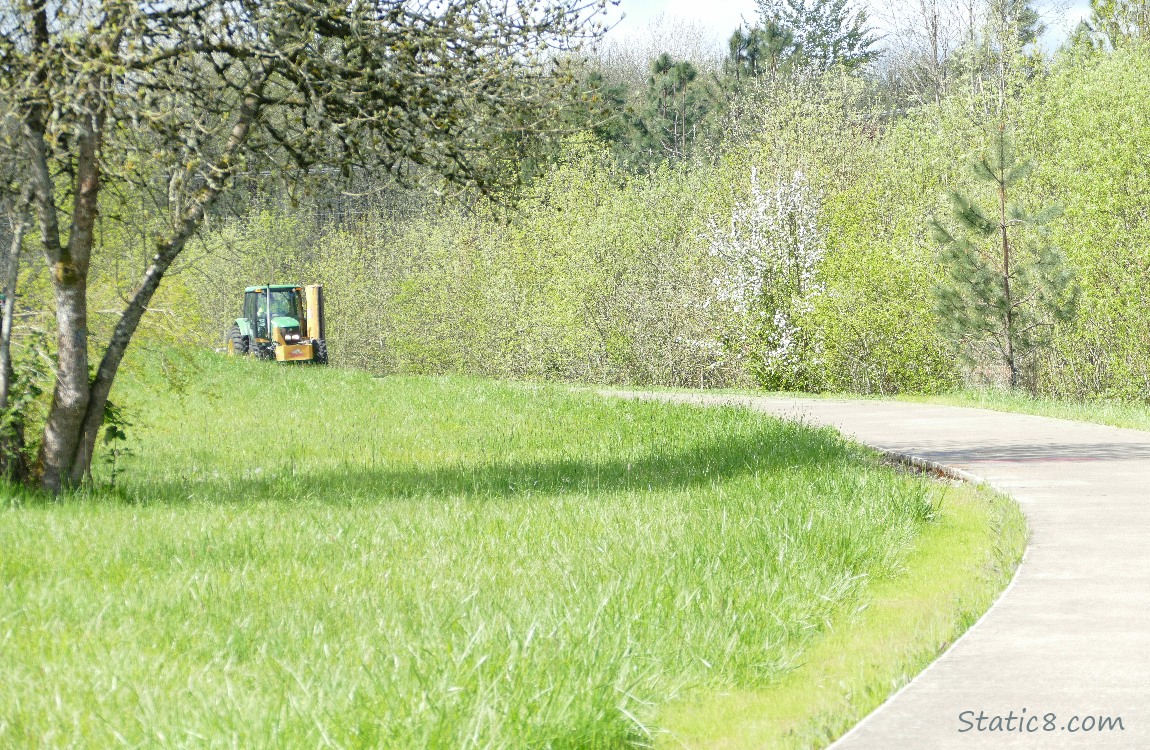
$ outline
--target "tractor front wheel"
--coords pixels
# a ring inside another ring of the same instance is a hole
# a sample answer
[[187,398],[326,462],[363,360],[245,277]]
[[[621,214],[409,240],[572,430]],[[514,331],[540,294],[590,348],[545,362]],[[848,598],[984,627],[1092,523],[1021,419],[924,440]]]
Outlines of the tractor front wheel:
[[228,350],[230,354],[241,356],[248,354],[248,346],[246,338],[244,337],[237,326],[232,326],[229,332],[228,339]]
[[315,345],[315,351],[314,360],[315,364],[328,365],[328,351],[325,339],[317,339]]

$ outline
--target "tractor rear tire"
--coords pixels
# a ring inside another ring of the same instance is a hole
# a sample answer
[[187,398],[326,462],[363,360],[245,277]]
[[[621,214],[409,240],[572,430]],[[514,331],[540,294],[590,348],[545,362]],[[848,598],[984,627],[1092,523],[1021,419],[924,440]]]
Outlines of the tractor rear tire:
[[325,338],[316,340],[314,362],[317,364],[324,365],[328,365],[328,352]]
[[248,344],[246,338],[243,336],[238,327],[233,325],[229,331],[228,338],[228,347],[229,353],[238,356],[243,356],[248,354]]

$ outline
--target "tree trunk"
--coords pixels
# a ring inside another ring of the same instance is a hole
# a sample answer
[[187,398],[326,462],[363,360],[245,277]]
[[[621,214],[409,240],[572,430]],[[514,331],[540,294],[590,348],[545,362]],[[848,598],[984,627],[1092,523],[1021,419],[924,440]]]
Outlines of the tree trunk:
[[[274,62],[254,77],[242,101],[228,141],[214,162],[208,165],[189,205],[179,212],[168,237],[157,241],[156,252],[137,291],[120,318],[94,378],[89,372],[87,285],[101,185],[101,150],[107,109],[114,90],[108,76],[86,80],[87,116],[77,137],[73,176],[74,194],[67,246],[62,246],[56,202],[58,189],[54,182],[44,104],[30,106],[21,128],[28,148],[28,176],[39,220],[40,235],[55,292],[57,335],[57,361],[55,385],[34,474],[43,489],[55,494],[89,480],[93,454],[114,378],[141,319],[166,272],[205,217],[207,207],[219,196],[243,161],[236,157],[263,108],[262,91]],[[50,25],[44,0],[34,0],[33,12],[36,25],[35,44],[44,49],[48,45]],[[45,74],[39,71],[36,82],[43,83]]]
[[71,276],[65,271],[54,276],[57,326],[58,330],[56,382],[37,462],[42,487],[55,494],[63,490],[65,480],[71,473],[72,463],[90,396],[90,383],[88,374],[86,280],[77,274]]
[[[1012,292],[1010,283],[1011,273],[1011,259],[1006,212],[1006,193],[1005,182],[1000,182],[999,187],[1001,244],[1003,263],[1003,278],[1005,309],[1004,323],[1005,347],[1005,357],[1010,375],[1010,386],[1012,390],[1018,388],[1020,379],[1016,359],[1014,340],[1014,316]],[[1005,175],[1001,178],[1005,180]]]
[[67,248],[55,258],[49,257],[53,263],[51,276],[55,294],[57,329],[57,362],[56,383],[37,462],[42,487],[57,494],[72,481],[72,465],[89,401],[91,388],[88,349],[87,279],[96,222],[101,181],[99,154],[103,132],[103,103],[93,94],[93,110],[79,139],[76,166],[76,188]]
[[198,206],[184,221],[180,231],[172,240],[161,246],[144,276],[144,280],[118,321],[91,386],[90,397],[81,421],[76,430],[78,438],[72,453],[70,480],[72,484],[79,484],[89,477],[96,443],[113,382],[132,338],[165,273],[196,229],[203,217],[206,206]]
[[3,290],[4,298],[2,318],[0,325],[0,410],[8,408],[13,372],[10,343],[12,332],[15,296],[19,269],[19,261],[23,240],[28,227],[27,203],[25,203],[16,209],[11,243],[4,267]]
[[[0,412],[8,411],[14,370],[12,365],[11,346],[15,297],[19,268],[19,260],[23,240],[28,227],[28,196],[16,207],[11,241],[4,268],[3,289],[4,297],[2,323],[0,327]],[[23,415],[5,413],[3,429],[0,433],[0,475],[11,481],[22,481],[26,478],[27,468],[25,456]]]
[[77,485],[89,477],[95,447],[114,379],[132,338],[165,273],[202,223],[208,209],[219,195],[236,167],[235,156],[246,139],[262,108],[262,88],[268,74],[266,70],[253,84],[251,91],[244,99],[237,119],[224,150],[210,170],[214,176],[175,224],[170,237],[157,243],[157,251],[145,274],[141,284],[118,321],[91,386],[90,397],[76,433],[77,437],[70,454],[70,482]]

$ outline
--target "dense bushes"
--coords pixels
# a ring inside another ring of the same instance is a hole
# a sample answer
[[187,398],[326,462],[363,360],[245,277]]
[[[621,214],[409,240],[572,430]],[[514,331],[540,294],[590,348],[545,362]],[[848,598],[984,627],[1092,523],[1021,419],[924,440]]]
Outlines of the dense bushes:
[[1055,347],[1041,371],[1040,389],[1063,396],[1150,399],[1150,130],[1150,61],[1145,48],[1129,48],[1057,69],[1033,91],[1023,112],[1028,120],[1031,146],[1040,164],[1035,176],[1051,196],[1065,206],[1066,217],[1057,224],[1055,239],[1076,266],[1083,285],[1082,309],[1075,322],[1059,332]]
[[[926,220],[945,211],[945,191],[969,189],[967,162],[985,143],[977,95],[957,95],[892,119],[868,108],[865,88],[854,77],[833,75],[765,84],[732,107],[725,130],[708,157],[634,176],[589,136],[569,140],[560,163],[540,178],[517,209],[503,213],[445,205],[405,215],[363,215],[331,225],[287,209],[269,209],[217,227],[205,237],[199,276],[183,278],[197,290],[204,335],[217,337],[238,304],[241,286],[270,278],[324,282],[328,289],[332,347],[336,361],[380,372],[470,372],[502,377],[644,384],[710,386],[759,383],[774,387],[863,392],[934,391],[1001,375],[989,365],[962,369],[951,345],[937,332],[931,293],[938,273]],[[1054,240],[1067,254],[1083,282],[1083,309],[1075,322],[1058,327],[1052,348],[1032,375],[1033,388],[1060,395],[1150,397],[1150,353],[1145,344],[1150,321],[1147,202],[1150,143],[1150,58],[1135,50],[1057,62],[1025,83],[1010,110],[1019,149],[1038,164],[1025,204],[1057,201],[1067,216],[1054,226]],[[819,198],[814,220],[824,246],[815,270],[819,289],[787,315],[805,342],[804,356],[789,369],[765,369],[731,347],[731,308],[721,298],[723,259],[713,253],[713,230],[752,204],[751,172],[769,190],[802,172]]]
[[337,361],[378,371],[429,373],[462,371],[514,378],[691,384],[729,382],[730,375],[717,375],[706,329],[709,314],[704,306],[710,283],[697,240],[712,186],[691,172],[664,170],[648,178],[631,178],[620,172],[609,155],[591,144],[573,143],[565,161],[536,184],[533,195],[511,216],[462,214],[450,208],[397,224],[382,225],[371,217],[326,232],[283,214],[263,213],[258,220],[234,223],[206,238],[205,266],[217,283],[201,299],[214,311],[207,316],[224,321],[238,304],[240,287],[257,272],[326,283],[333,355]]

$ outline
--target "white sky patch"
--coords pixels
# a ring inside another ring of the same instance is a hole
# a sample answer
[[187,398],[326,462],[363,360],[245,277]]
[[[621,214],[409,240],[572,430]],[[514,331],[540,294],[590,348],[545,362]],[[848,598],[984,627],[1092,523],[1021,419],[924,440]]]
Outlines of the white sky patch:
[[705,25],[719,37],[724,39],[737,28],[743,17],[751,24],[757,21],[758,16],[756,0],[622,0],[619,6],[610,12],[616,20],[622,15],[626,16],[613,31],[612,35],[626,36],[642,33],[651,21],[661,15],[670,18],[676,18]]
[[[621,0],[621,4],[610,12],[613,21],[625,16],[608,35],[619,42],[629,37],[642,35],[660,15],[665,20],[677,19],[704,27],[712,34],[718,49],[724,49],[727,39],[743,20],[753,24],[758,20],[758,6],[755,0]],[[1056,48],[1076,25],[1089,15],[1089,0],[1047,0],[1046,5],[1054,5],[1044,13],[1048,30],[1043,46],[1048,49]],[[873,1],[865,3],[872,17],[872,23],[881,34],[883,28],[883,17],[889,4]]]
[[1088,1],[1077,3],[1067,11],[1067,19],[1068,23],[1071,28],[1075,27],[1082,21],[1089,17],[1090,13],[1090,9]]

